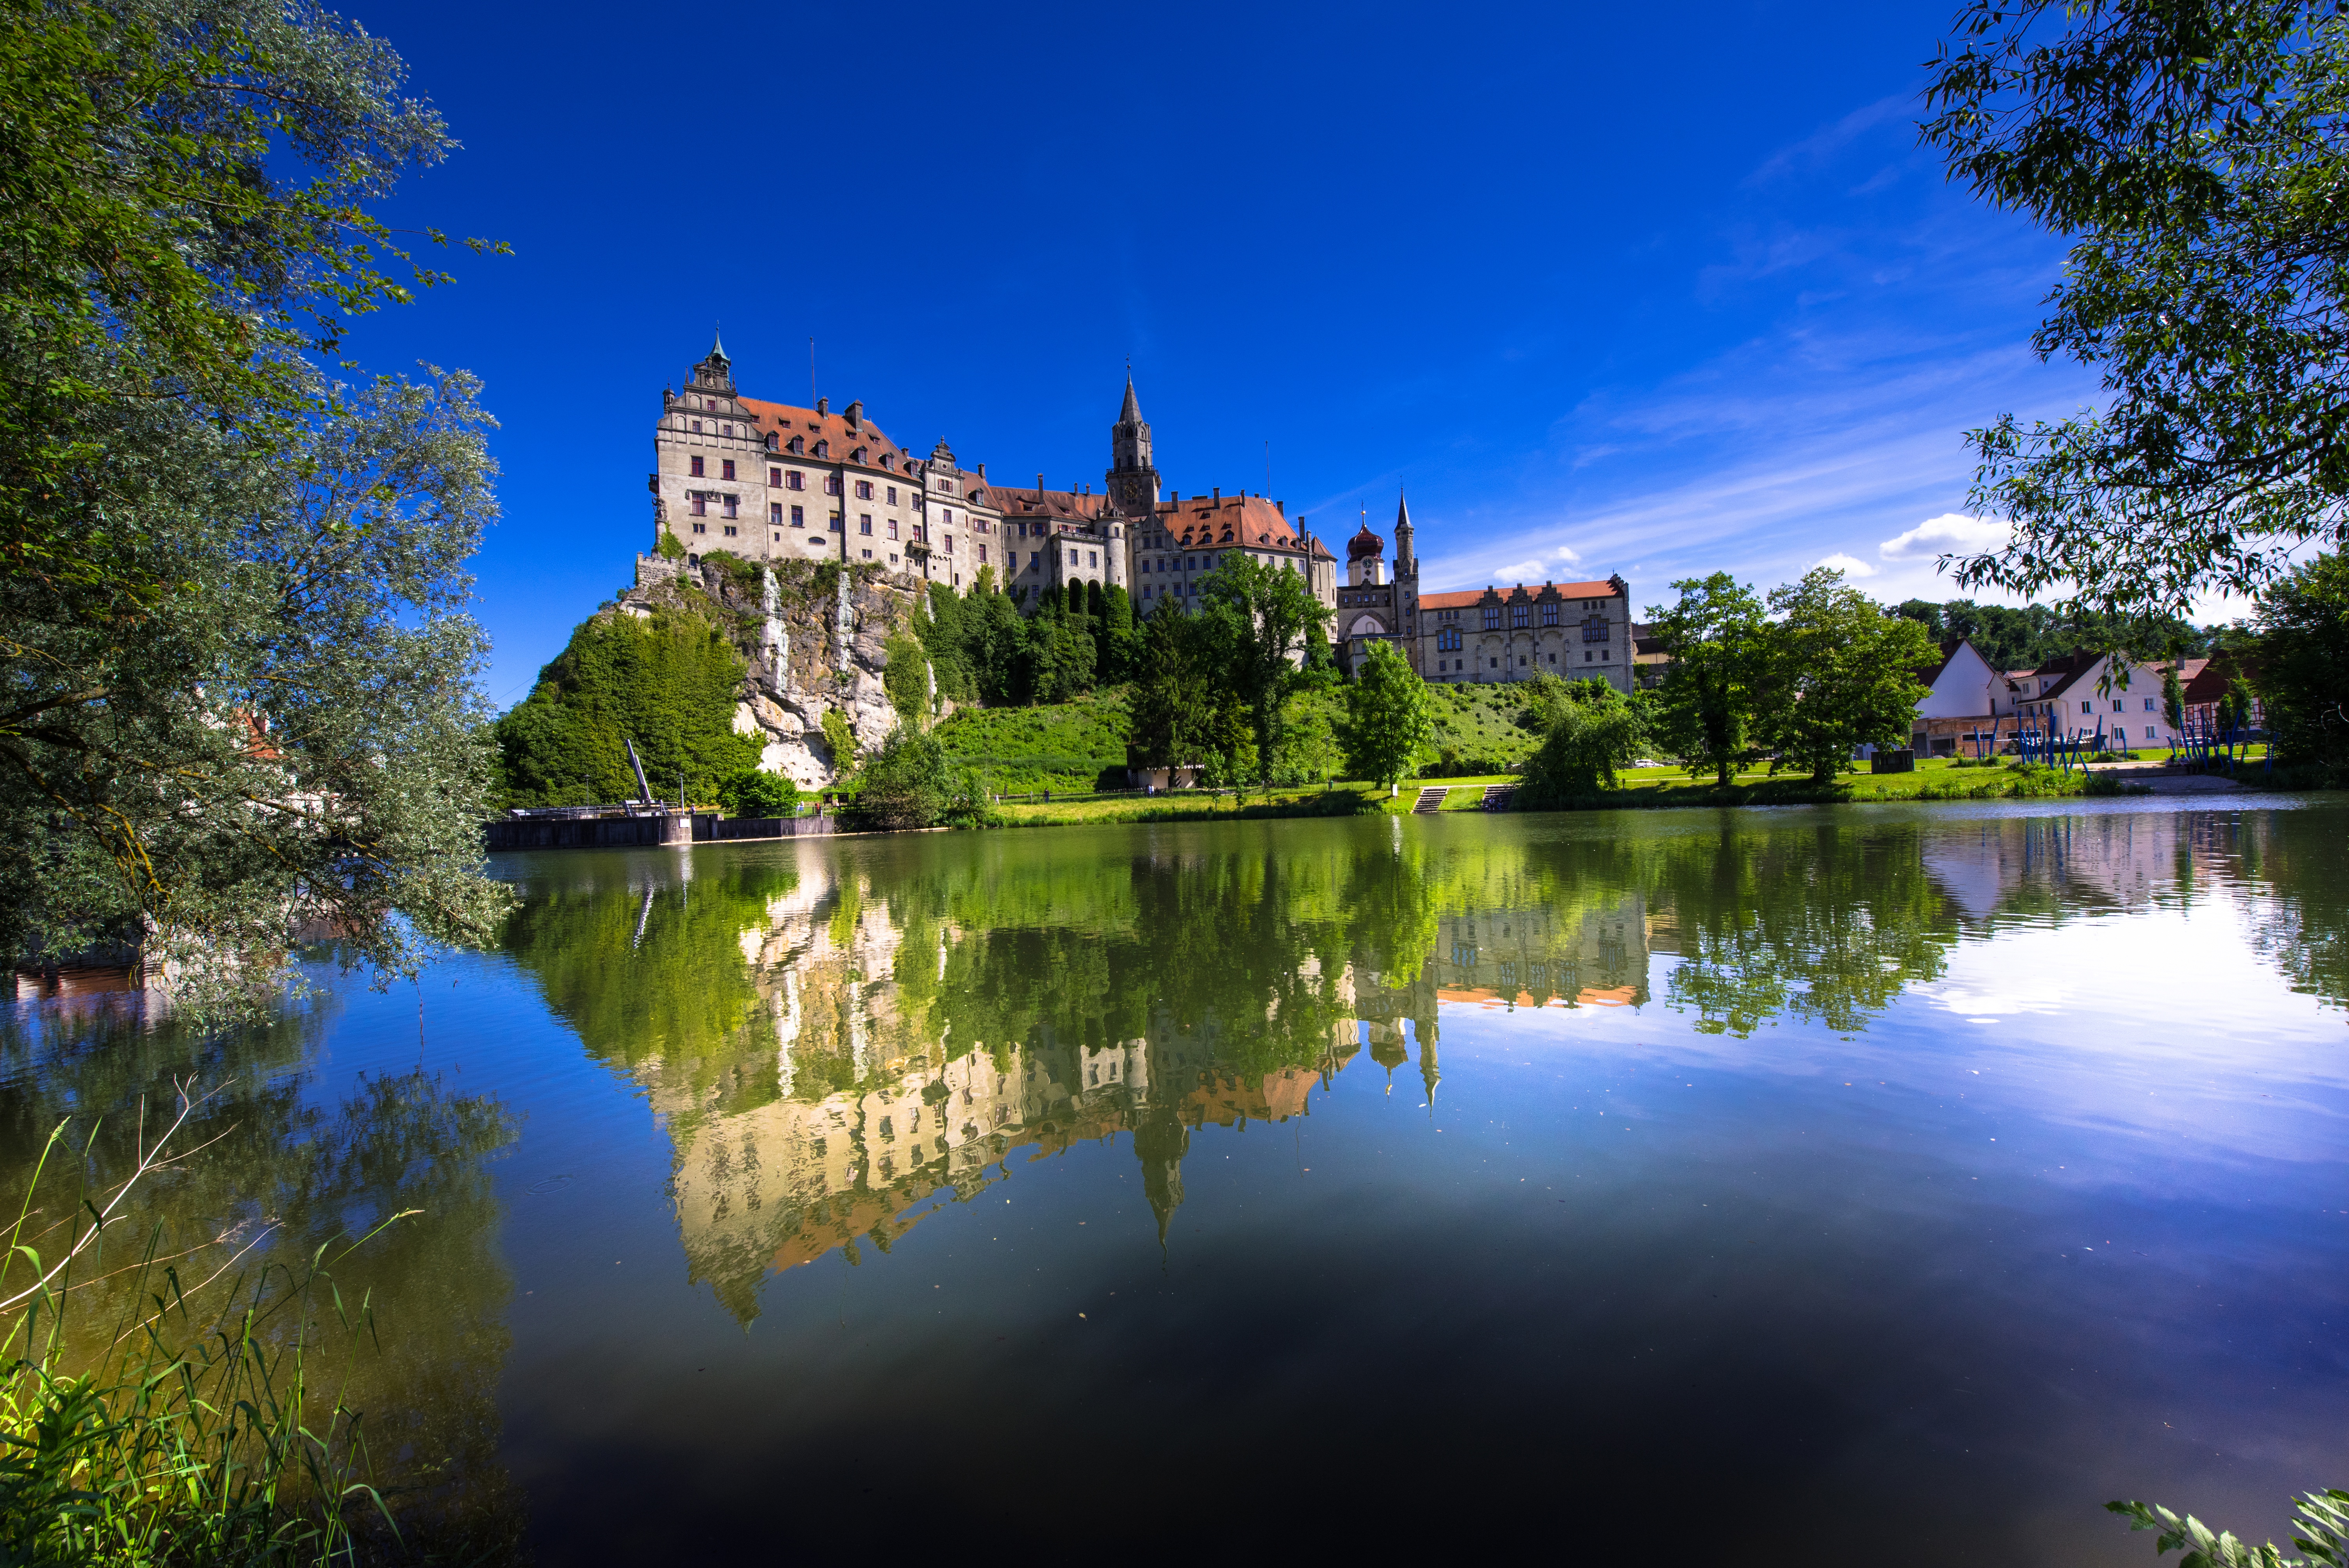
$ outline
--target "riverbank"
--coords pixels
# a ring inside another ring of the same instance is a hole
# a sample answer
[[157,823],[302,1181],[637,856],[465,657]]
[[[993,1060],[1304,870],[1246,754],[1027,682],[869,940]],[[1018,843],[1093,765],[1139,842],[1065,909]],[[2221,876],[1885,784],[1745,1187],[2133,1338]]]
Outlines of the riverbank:
[[[1948,759],[1932,759],[1904,774],[1843,773],[1824,786],[1806,777],[1755,770],[1735,774],[1730,786],[1692,779],[1677,767],[1631,769],[1619,776],[1618,788],[1573,801],[1562,810],[1624,810],[2063,798],[2093,795],[2222,790],[2241,787],[2223,778],[2170,773],[2157,765],[2114,764],[2070,772],[2007,767],[1960,768]],[[1498,774],[1468,778],[1408,780],[1391,798],[1381,786],[1350,781],[1317,788],[1087,796],[1044,802],[1009,802],[996,808],[1002,826],[1025,827],[1228,819],[1413,814],[1424,791],[1443,790],[1428,810],[1441,813],[1484,810],[1489,786],[1518,787],[1521,776]]]

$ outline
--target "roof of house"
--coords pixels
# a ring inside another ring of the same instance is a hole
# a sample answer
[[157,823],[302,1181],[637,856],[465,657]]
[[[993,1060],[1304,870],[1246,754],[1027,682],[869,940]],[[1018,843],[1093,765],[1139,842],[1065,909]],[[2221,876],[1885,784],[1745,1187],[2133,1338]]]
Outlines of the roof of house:
[[1617,596],[1618,589],[1612,581],[1547,583],[1533,590],[1521,583],[1506,592],[1493,586],[1479,590],[1423,594],[1419,603],[1423,609],[1464,608],[1482,603],[1489,597],[1495,603],[1517,600],[1587,598],[1609,598]]
[[[831,448],[823,460],[904,469],[911,461],[907,454],[875,424],[861,417],[861,406],[854,404],[861,418],[852,424],[846,411],[825,412],[740,396],[736,400],[751,412],[761,433],[773,428],[786,446],[794,436],[805,437],[810,452],[785,456],[812,456],[812,447],[820,439]],[[861,449],[867,454],[861,459],[854,455]]]
[[1156,511],[1156,526],[1171,535],[1175,546],[1194,548],[1218,545],[1242,545],[1291,551],[1302,548],[1293,528],[1278,503],[1261,496],[1237,495],[1159,501]]
[[1015,489],[989,484],[974,487],[969,498],[978,504],[996,506],[1006,519],[1090,521],[1098,520],[1111,510],[1108,495],[1025,488]]

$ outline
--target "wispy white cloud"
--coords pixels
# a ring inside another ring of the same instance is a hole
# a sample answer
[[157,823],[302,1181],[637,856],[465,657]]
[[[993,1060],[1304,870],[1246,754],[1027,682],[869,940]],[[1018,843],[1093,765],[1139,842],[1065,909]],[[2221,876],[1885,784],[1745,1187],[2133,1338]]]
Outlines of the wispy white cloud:
[[1840,572],[1848,578],[1864,578],[1877,575],[1878,568],[1872,564],[1845,552],[1838,552],[1831,554],[1816,562],[1814,566]]
[[1945,553],[1969,554],[1994,550],[2005,544],[2012,535],[2011,525],[2002,519],[1972,517],[1962,513],[1945,513],[1919,524],[1879,544],[1878,554],[1886,561],[1897,562],[1932,559]]
[[1877,126],[1914,116],[1918,99],[1910,93],[1894,94],[1857,108],[1800,140],[1775,151],[1744,181],[1754,187],[1818,165]]

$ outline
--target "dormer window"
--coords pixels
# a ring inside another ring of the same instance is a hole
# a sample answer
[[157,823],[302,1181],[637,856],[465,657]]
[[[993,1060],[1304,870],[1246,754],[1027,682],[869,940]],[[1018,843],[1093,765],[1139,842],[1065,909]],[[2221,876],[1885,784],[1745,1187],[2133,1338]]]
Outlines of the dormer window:
[[828,457],[828,441],[820,439],[814,445],[813,455],[819,458]]
[[765,438],[765,448],[771,451],[777,449],[779,443],[779,438],[774,432],[769,432]]
[[867,449],[860,446],[852,451],[850,459],[861,465],[866,463],[868,459]]
[[795,436],[789,442],[789,450],[795,454],[802,453],[804,449],[804,437]]

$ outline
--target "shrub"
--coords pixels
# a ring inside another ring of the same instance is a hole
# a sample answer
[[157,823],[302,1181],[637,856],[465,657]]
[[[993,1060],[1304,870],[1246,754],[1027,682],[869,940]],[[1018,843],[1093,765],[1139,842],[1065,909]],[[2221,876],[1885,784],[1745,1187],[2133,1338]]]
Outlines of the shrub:
[[860,774],[860,791],[845,810],[854,826],[873,831],[925,828],[936,825],[959,797],[957,786],[976,775],[968,773],[961,782],[949,778],[945,753],[935,737],[901,725],[865,761]]
[[729,816],[739,818],[770,818],[796,814],[801,792],[796,781],[785,776],[758,769],[745,769],[721,782],[718,791],[718,799]]

